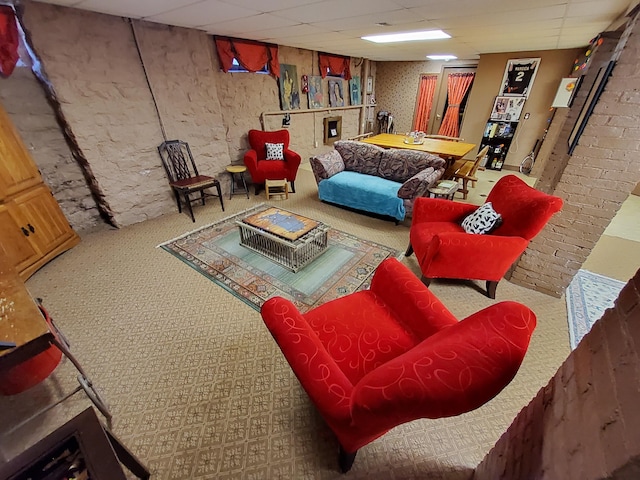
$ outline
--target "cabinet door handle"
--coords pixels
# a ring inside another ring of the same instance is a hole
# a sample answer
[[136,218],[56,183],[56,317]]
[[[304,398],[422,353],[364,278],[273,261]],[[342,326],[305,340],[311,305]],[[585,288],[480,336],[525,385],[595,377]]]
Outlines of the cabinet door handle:
[[29,231],[24,227],[21,227],[22,233],[26,236],[28,237],[30,235]]
[[28,227],[32,234],[33,233],[35,232],[35,229],[29,222]]

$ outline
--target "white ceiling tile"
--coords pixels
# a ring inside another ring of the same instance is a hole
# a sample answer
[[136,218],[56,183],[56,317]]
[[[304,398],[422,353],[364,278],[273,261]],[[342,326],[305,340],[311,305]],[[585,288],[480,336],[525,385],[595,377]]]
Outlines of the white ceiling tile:
[[362,12],[373,13],[390,12],[398,10],[402,7],[388,0],[326,0],[321,2],[280,11],[276,13],[280,16],[305,23],[311,23],[360,16]]
[[629,2],[625,0],[611,0],[601,1],[588,1],[568,5],[567,16],[572,17],[601,16],[605,18],[613,11],[617,11],[620,16],[625,13]]
[[[603,31],[638,0],[361,0],[89,0],[38,0],[43,2],[134,18],[141,18],[165,24],[204,29],[208,33],[263,40],[278,44],[365,57],[375,60],[423,60],[427,53],[450,53],[462,58],[476,58],[481,53],[526,51],[583,46],[594,36]],[[381,45],[361,40],[360,36],[365,35],[440,28],[454,37],[440,42],[413,42],[391,45]],[[377,26],[381,22],[390,23],[390,27]]]
[[290,27],[296,24],[296,21],[289,20],[266,13],[222,22],[217,22],[210,25],[205,25],[203,29],[214,31],[223,28],[227,30],[231,30],[236,32],[241,31],[253,32],[271,29],[281,29],[285,27]]
[[191,26],[193,27],[213,24],[259,14],[260,11],[253,9],[248,9],[222,2],[218,0],[205,0],[178,9],[164,14],[150,16],[148,20],[183,26]]
[[75,5],[79,8],[120,16],[134,18],[141,18],[158,14],[186,6],[197,2],[197,0],[137,0],[133,2],[129,0],[85,0]]
[[260,0],[259,2],[256,0],[220,0],[226,3],[229,3],[234,5],[251,9],[255,9],[257,8],[264,12],[273,12],[282,10],[319,2],[319,0]]

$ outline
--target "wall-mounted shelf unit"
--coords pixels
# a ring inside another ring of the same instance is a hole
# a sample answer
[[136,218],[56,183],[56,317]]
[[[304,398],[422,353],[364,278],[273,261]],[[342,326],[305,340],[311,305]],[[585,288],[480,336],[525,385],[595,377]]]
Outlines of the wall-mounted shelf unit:
[[493,170],[501,170],[503,166],[517,127],[518,122],[495,121],[489,120],[486,125],[481,143],[480,150],[482,150],[485,146],[489,146],[489,150],[487,156],[481,160],[481,166]]

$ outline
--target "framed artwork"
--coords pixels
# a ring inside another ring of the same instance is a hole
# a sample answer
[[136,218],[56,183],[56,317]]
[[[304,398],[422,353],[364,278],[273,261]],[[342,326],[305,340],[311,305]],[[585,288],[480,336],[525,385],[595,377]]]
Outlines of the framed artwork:
[[562,78],[551,106],[554,108],[570,107],[581,82],[582,76],[578,77],[572,77]]
[[361,93],[360,80],[360,76],[355,76],[357,77],[352,77],[349,81],[350,101],[351,105],[360,105],[362,102]]
[[309,76],[309,85],[308,96],[309,108],[314,109],[323,108],[324,104],[324,97],[322,87],[322,76]]
[[344,100],[343,87],[342,80],[329,80],[329,103],[331,107],[340,107],[344,106]]
[[367,79],[366,89],[366,93],[369,94],[373,93],[373,79],[370,75]]
[[279,81],[281,105],[282,110],[300,109],[300,93],[296,65],[280,64],[280,76]]
[[508,59],[500,88],[499,96],[521,96],[528,97],[534,82],[540,63],[541,58],[527,58],[523,59]]
[[499,96],[495,99],[493,108],[490,116],[490,120],[499,121],[506,121],[515,122],[519,121],[520,116],[526,100],[525,97],[515,97]]
[[584,104],[568,139],[568,153],[571,155],[577,145],[579,139],[585,128],[589,118],[593,111],[597,102],[605,87],[609,77],[615,65],[615,61],[611,61],[605,66],[600,68],[593,84],[588,94]]

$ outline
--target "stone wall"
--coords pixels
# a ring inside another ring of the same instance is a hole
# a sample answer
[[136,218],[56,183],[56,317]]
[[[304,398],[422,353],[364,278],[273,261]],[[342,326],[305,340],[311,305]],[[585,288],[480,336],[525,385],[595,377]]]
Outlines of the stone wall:
[[103,224],[82,172],[70,151],[52,110],[39,83],[28,67],[22,66],[16,68],[10,77],[0,79],[0,100],[20,134],[25,145],[39,169],[44,181],[52,190],[54,195],[71,226],[78,232]]
[[[602,94],[572,155],[566,159],[566,167],[561,166],[565,162],[568,134],[576,116],[572,110],[581,108],[580,102],[575,102],[543,174],[539,188],[550,191],[564,199],[565,203],[561,212],[553,217],[545,228],[533,241],[514,269],[511,280],[515,283],[560,297],[577,271],[584,262],[609,223],[640,179],[640,164],[637,159],[640,146],[640,96],[638,89],[640,82],[640,25],[635,19],[630,22],[618,45],[614,46],[618,61]],[[588,77],[597,74],[598,67],[609,62],[613,48],[604,48],[596,52]]]
[[[163,129],[168,140],[178,138],[189,143],[201,173],[219,175],[229,163],[240,163],[248,147],[247,136],[248,129],[282,129],[282,114],[262,116],[266,112],[280,112],[278,82],[272,75],[241,73],[224,73],[220,70],[212,37],[200,31],[161,25],[35,2],[26,1],[24,23],[31,36],[35,51],[42,59],[45,71],[61,102],[61,108],[93,173],[108,210],[113,214],[114,223],[123,226],[175,211],[175,205],[156,148],[163,140]],[[337,111],[323,110],[293,113],[290,128],[292,149],[300,153],[304,161],[314,154],[332,148],[322,143],[322,118],[334,115]],[[319,75],[317,52],[289,47],[279,47],[280,63],[297,65],[297,75]],[[340,111],[343,118],[343,137],[358,135],[361,107]],[[352,74],[361,76],[361,60],[352,59]],[[224,191],[229,191],[228,175],[220,175]],[[64,183],[51,186],[57,195],[66,190]],[[301,94],[301,109],[308,107],[305,94]],[[326,92],[328,79],[323,79]],[[345,94],[349,91],[345,80]]]
[[640,392],[640,269],[623,289],[613,308],[606,311],[567,359],[553,378],[517,416],[511,425],[476,469],[474,480],[519,480],[523,479],[552,480],[619,480],[640,478],[640,411],[637,406]]

